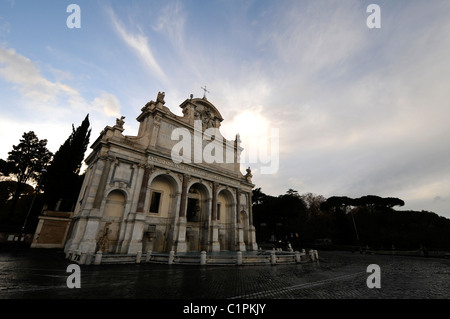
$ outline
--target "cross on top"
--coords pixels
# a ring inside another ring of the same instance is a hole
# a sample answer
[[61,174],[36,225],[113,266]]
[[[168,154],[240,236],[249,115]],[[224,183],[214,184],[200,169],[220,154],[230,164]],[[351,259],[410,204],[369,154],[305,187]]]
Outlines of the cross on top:
[[206,92],[209,93],[210,93],[206,88],[206,86],[200,88],[203,90],[204,90],[204,94],[203,98],[206,99]]

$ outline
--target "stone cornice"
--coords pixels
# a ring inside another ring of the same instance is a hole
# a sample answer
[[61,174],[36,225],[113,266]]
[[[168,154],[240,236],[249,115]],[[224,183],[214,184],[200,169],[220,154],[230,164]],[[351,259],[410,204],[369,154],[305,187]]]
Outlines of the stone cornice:
[[201,178],[205,180],[213,181],[217,182],[221,184],[228,185],[236,187],[240,187],[240,185],[246,186],[252,188],[255,186],[251,183],[248,183],[240,172],[240,176],[234,175],[224,174],[215,170],[197,166],[195,164],[183,163],[174,163],[170,157],[163,156],[163,155],[154,153],[150,150],[147,150],[147,154],[148,164],[152,163],[156,165],[165,169],[170,169],[177,172],[191,175],[192,177]]

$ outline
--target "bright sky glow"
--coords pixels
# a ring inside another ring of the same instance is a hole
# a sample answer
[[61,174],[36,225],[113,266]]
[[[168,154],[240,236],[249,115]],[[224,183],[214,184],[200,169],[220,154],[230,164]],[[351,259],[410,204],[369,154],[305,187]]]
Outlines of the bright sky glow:
[[[196,97],[203,96],[202,86],[208,86],[208,100],[216,106],[224,118],[221,129],[226,138],[233,139],[238,132],[244,144],[262,142],[257,139],[273,128],[279,129],[279,171],[269,175],[254,171],[253,182],[266,193],[279,196],[291,187],[302,193],[311,192],[327,197],[335,195],[358,197],[369,194],[402,198],[407,203],[403,209],[428,210],[450,218],[450,80],[450,2],[446,0],[379,1],[352,0],[334,1],[240,0],[126,1],[0,0],[0,158],[6,159],[13,145],[17,144],[23,133],[32,130],[42,139],[47,139],[49,149],[54,153],[69,135],[73,124],[78,126],[89,112],[92,129],[92,143],[106,125],[115,125],[115,117],[125,116],[125,135],[137,135],[139,110],[160,91],[166,92],[166,105],[176,114],[181,114],[180,104],[192,93]],[[381,7],[381,29],[368,29],[366,7],[373,2]],[[68,29],[66,8],[73,2],[81,7],[81,28]]]

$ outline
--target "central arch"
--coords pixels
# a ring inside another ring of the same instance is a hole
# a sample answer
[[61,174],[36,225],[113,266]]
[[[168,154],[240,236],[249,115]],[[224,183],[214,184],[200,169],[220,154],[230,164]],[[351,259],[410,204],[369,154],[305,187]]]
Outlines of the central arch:
[[210,213],[211,209],[210,205],[211,199],[207,187],[199,182],[194,182],[189,188],[187,194],[187,201],[186,218],[187,222],[186,227],[186,236],[187,246],[189,251],[199,251],[208,249],[209,228],[208,226],[210,222]]
[[219,234],[220,250],[235,250],[236,238],[236,233],[235,229],[236,225],[235,204],[234,196],[229,189],[223,188],[225,189],[220,190],[217,197],[217,219],[219,222]]

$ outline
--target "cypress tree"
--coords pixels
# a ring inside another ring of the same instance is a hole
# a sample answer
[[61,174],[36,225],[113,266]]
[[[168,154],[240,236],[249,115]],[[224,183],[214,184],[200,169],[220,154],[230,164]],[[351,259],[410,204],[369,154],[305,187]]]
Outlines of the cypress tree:
[[61,201],[58,210],[65,211],[70,211],[73,209],[81,187],[83,177],[80,174],[85,152],[89,143],[91,130],[89,128],[90,124],[88,114],[76,130],[72,123],[72,133],[55,154],[52,162],[48,170],[47,177],[45,183],[45,192],[48,209],[56,209],[59,201]]

